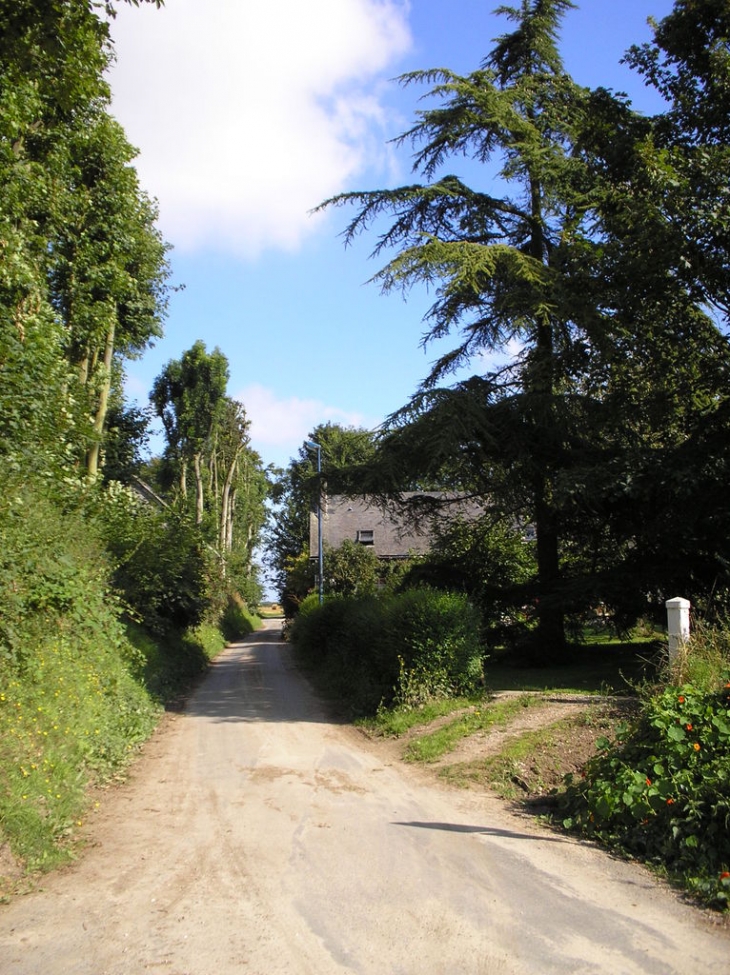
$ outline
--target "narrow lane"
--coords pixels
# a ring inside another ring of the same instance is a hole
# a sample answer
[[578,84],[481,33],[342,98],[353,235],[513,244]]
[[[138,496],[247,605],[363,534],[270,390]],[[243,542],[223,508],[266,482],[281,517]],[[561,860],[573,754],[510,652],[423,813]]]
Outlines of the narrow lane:
[[222,654],[184,712],[170,721],[148,745],[127,786],[108,795],[90,831],[91,847],[75,866],[48,879],[43,890],[0,908],[0,975],[134,975],[151,970],[180,975],[325,975],[342,972],[363,975],[669,975],[689,972],[726,974],[730,969],[729,936],[653,882],[642,868],[613,861],[599,850],[550,834],[511,816],[492,798],[441,790],[405,769],[387,764],[348,729],[328,722],[317,700],[294,667],[275,622]]

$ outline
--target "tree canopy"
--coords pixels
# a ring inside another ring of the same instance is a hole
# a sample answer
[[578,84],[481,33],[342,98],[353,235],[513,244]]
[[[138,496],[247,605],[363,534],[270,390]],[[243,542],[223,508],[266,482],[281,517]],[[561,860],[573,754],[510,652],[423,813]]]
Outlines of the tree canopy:
[[80,464],[92,475],[99,469],[112,386],[120,383],[124,359],[142,352],[161,331],[166,308],[167,248],[156,227],[156,205],[141,189],[132,163],[136,153],[109,112],[110,94],[103,73],[113,56],[106,22],[97,15],[98,5],[88,0],[2,0],[0,7],[3,25],[0,47],[0,305],[2,332],[2,410],[5,450],[24,453],[23,463]]
[[[402,84],[428,83],[433,107],[424,108],[398,142],[414,146],[414,170],[426,181],[391,189],[343,193],[321,206],[355,206],[344,240],[374,228],[379,233],[373,254],[387,260],[374,279],[385,291],[426,286],[434,292],[424,342],[454,335],[457,344],[440,357],[411,402],[391,418],[379,445],[377,476],[391,485],[420,476],[443,477],[482,497],[492,512],[518,526],[534,526],[537,570],[532,593],[540,656],[559,656],[565,645],[565,616],[605,602],[626,618],[676,579],[655,556],[671,532],[651,517],[673,462],[724,415],[729,350],[715,310],[724,308],[727,284],[726,239],[727,192],[720,179],[726,150],[718,137],[724,123],[713,98],[727,76],[728,8],[715,0],[700,4],[678,2],[672,15],[655,28],[655,44],[630,52],[628,58],[669,101],[667,111],[649,119],[634,111],[625,96],[578,86],[564,70],[557,43],[561,21],[573,5],[567,0],[525,0],[517,7],[499,8],[514,28],[500,37],[478,70],[464,77],[444,69],[410,72]],[[475,187],[445,168],[464,156],[482,165]],[[720,562],[706,559],[694,582],[708,590],[714,584]],[[489,367],[490,357],[517,348],[502,368]],[[465,379],[462,374],[483,362],[488,366]],[[696,473],[690,476],[692,494],[700,490]],[[693,186],[702,187],[699,213]],[[660,510],[669,516],[666,492]]]

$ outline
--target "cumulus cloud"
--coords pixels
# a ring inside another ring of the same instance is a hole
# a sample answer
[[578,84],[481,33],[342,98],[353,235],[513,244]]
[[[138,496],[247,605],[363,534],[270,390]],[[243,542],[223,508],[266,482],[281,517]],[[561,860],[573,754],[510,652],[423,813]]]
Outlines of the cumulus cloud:
[[307,399],[294,396],[280,397],[274,391],[258,384],[252,384],[237,393],[234,398],[243,404],[251,424],[250,433],[252,446],[268,460],[285,467],[289,459],[296,456],[305,439],[317,425],[329,422],[336,423],[346,427],[370,428],[375,426],[375,422],[358,413],[348,412],[314,399]]
[[160,201],[162,231],[181,251],[210,246],[253,257],[265,248],[296,249],[315,224],[308,211],[323,199],[351,185],[354,177],[383,153],[383,112],[379,86],[396,61],[412,45],[407,23],[408,0],[268,0],[267,4],[237,0],[169,0],[162,10],[146,3],[137,8],[121,5],[111,28],[118,60],[110,74],[114,110],[132,142],[142,150],[136,164],[145,188]]

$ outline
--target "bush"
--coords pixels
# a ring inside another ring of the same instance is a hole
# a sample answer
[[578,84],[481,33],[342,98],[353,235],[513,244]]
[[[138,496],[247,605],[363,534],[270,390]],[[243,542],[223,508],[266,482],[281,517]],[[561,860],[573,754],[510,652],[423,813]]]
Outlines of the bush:
[[464,595],[428,589],[406,591],[391,602],[388,617],[388,636],[390,655],[400,660],[398,694],[399,703],[414,704],[430,698],[467,694],[474,691],[482,678],[482,651],[478,616]]
[[669,877],[700,895],[707,902],[725,909],[730,902],[730,678],[730,671],[726,671],[723,689],[709,692],[691,684],[668,687],[651,695],[643,704],[641,715],[633,725],[621,727],[616,741],[600,740],[601,753],[589,764],[580,782],[569,778],[563,801],[565,814],[564,825],[625,851],[665,870]]
[[0,840],[7,840],[14,852],[31,867],[47,867],[63,856],[65,842],[82,810],[87,784],[109,777],[127,761],[136,744],[147,738],[159,710],[142,683],[146,657],[130,642],[120,621],[120,603],[109,590],[109,566],[94,525],[71,506],[62,509],[37,485],[25,484],[22,493],[8,483],[0,498],[0,584],[6,595],[0,606]]
[[371,547],[364,546],[346,538],[338,549],[325,548],[324,553],[324,576],[327,581],[328,593],[343,595],[373,595],[377,589],[380,566],[380,561]]
[[529,602],[527,590],[536,570],[534,545],[527,542],[511,521],[505,522],[488,513],[475,520],[456,519],[442,526],[429,553],[412,564],[405,581],[413,587],[425,585],[449,592],[463,592],[480,614],[483,640],[491,646],[513,648],[522,642],[534,623],[526,606]]
[[[158,510],[145,502],[130,489],[113,482],[100,496],[95,512],[104,533],[104,539],[115,564],[114,580],[133,614],[151,632],[163,637],[169,635],[171,630],[181,631],[198,625],[209,612],[219,573],[212,554],[207,552],[198,531],[193,526],[170,511]],[[219,612],[223,611],[225,600],[220,600]]]
[[230,642],[240,639],[253,632],[260,627],[261,621],[259,617],[251,613],[241,598],[234,595],[229,598],[226,608],[221,619],[220,628],[224,638]]
[[293,624],[290,636],[303,662],[314,670],[329,692],[343,701],[356,713],[373,714],[380,705],[398,700],[402,703],[417,703],[430,697],[469,692],[475,688],[483,675],[477,614],[462,595],[425,590],[419,590],[386,597],[329,597],[320,608],[315,596],[306,598]]

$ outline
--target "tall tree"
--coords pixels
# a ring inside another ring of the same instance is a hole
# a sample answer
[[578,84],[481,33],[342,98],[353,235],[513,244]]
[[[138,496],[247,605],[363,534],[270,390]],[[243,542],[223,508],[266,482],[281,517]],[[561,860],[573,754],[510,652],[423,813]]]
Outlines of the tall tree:
[[93,433],[87,456],[87,473],[97,474],[116,361],[137,355],[162,333],[162,322],[166,306],[167,248],[155,226],[157,208],[140,189],[136,172],[130,164],[136,153],[127,141],[120,126],[104,110],[86,113],[66,144],[69,171],[74,175],[75,191],[67,199],[49,267],[52,302],[66,324],[68,356],[87,395]]
[[193,469],[195,484],[194,518],[196,524],[202,525],[205,505],[205,493],[203,471],[203,455],[217,429],[225,409],[225,397],[229,371],[227,357],[217,348],[208,354],[204,342],[199,340],[177,360],[170,360],[154,382],[151,399],[158,416],[162,419],[168,441],[167,449],[178,470],[178,479],[181,503],[185,503],[187,496],[187,474],[189,465]]
[[[428,315],[428,340],[461,330],[462,342],[436,364],[425,385],[427,390],[479,353],[501,351],[517,340],[523,349],[512,369],[490,379],[494,399],[518,395],[523,444],[522,471],[529,493],[529,518],[535,523],[540,594],[538,606],[540,641],[547,652],[560,652],[565,642],[563,610],[556,595],[560,579],[559,530],[553,498],[560,465],[561,425],[558,414],[563,373],[562,360],[573,342],[576,316],[585,317],[586,308],[565,268],[576,261],[574,255],[590,246],[589,203],[572,147],[587,95],[564,72],[555,41],[562,16],[573,4],[568,0],[523,0],[521,7],[500,10],[518,26],[500,39],[480,69],[465,78],[445,70],[413,72],[402,79],[405,83],[436,82],[431,94],[443,104],[420,112],[416,124],[399,139],[417,146],[414,169],[433,182],[390,190],[344,194],[324,204],[356,203],[361,209],[346,231],[346,240],[367,228],[374,219],[390,212],[396,219],[380,237],[376,255],[391,247],[401,249],[376,277],[385,289],[437,283],[437,298]],[[455,175],[437,177],[448,157],[466,155],[494,167],[490,173],[516,192],[499,197],[471,188]]]
[[[37,434],[36,452],[54,454],[57,462],[66,463],[87,451],[89,469],[96,470],[115,358],[140,350],[159,329],[164,309],[165,249],[154,227],[155,209],[139,188],[130,162],[134,154],[108,113],[110,93],[103,73],[113,56],[107,21],[98,15],[102,5],[89,0],[0,0],[0,246],[1,255],[0,308],[9,354],[2,357],[4,387],[15,389],[10,414],[31,421],[21,425],[28,446]],[[79,386],[82,333],[95,338],[89,355],[100,364]],[[40,408],[36,395],[43,368],[47,393]],[[113,14],[114,4],[106,3],[106,13]]]
[[[437,107],[420,111],[415,125],[399,139],[416,147],[414,169],[428,181],[395,189],[341,194],[322,206],[354,204],[359,211],[345,231],[346,242],[390,214],[373,253],[392,255],[375,278],[385,290],[423,285],[436,288],[425,341],[459,332],[460,344],[439,359],[415,399],[392,419],[379,456],[396,483],[406,465],[481,495],[498,515],[535,525],[537,561],[535,608],[538,623],[536,646],[542,658],[563,652],[566,613],[603,597],[616,583],[616,566],[637,547],[636,482],[650,470],[659,446],[669,452],[686,439],[702,409],[716,400],[727,362],[725,345],[703,307],[710,292],[696,272],[689,273],[684,229],[674,218],[657,186],[656,170],[664,157],[653,150],[661,122],[640,117],[620,96],[580,88],[564,72],[557,48],[558,30],[570,0],[524,0],[518,8],[499,8],[516,26],[499,39],[480,69],[465,78],[443,69],[410,73],[402,81],[431,83]],[[511,344],[520,350],[502,367],[443,388],[442,381],[483,354],[503,353]],[[474,188],[444,170],[447,160],[469,156],[500,195]]]
[[[157,414],[162,419],[167,441],[164,460],[172,471],[176,485],[176,505],[193,522],[208,547],[216,552],[219,568],[228,585],[248,591],[255,582],[254,556],[266,518],[266,506],[270,485],[259,456],[250,446],[249,423],[244,405],[226,395],[229,367],[227,357],[217,348],[209,353],[200,339],[178,359],[169,361],[155,381],[150,398]],[[196,488],[194,503],[189,500],[187,492],[187,470],[193,471]]]

